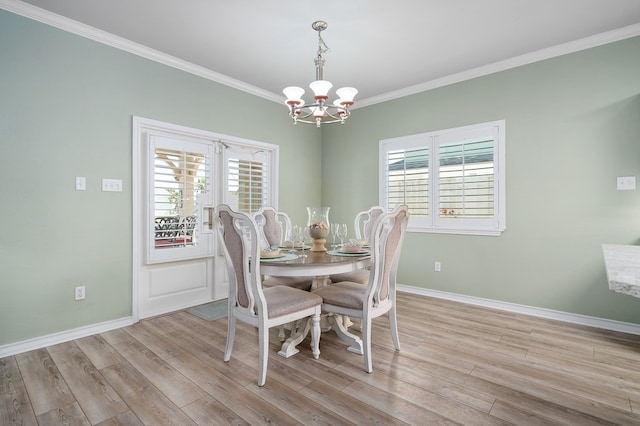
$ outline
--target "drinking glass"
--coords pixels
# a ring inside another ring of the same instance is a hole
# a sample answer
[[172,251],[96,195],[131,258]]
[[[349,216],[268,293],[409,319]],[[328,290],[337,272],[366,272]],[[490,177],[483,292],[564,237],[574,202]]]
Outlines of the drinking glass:
[[343,246],[344,244],[344,240],[347,236],[347,225],[345,224],[339,224],[338,227],[337,232],[337,236],[340,240],[340,245]]
[[302,252],[299,256],[304,257],[308,256],[304,253],[304,247],[307,231],[307,226],[301,226],[295,225],[293,232],[293,237],[294,247],[299,245]]
[[330,227],[333,238],[333,245],[335,248],[336,244],[336,238],[339,226],[341,226],[337,223],[332,223]]

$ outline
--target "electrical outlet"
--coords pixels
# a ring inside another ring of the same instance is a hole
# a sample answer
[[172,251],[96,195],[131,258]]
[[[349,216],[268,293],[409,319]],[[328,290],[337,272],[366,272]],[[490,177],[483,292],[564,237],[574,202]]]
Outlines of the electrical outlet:
[[439,261],[435,261],[434,268],[434,269],[436,272],[440,272],[441,270],[441,262]]
[[80,300],[84,300],[86,296],[86,286],[76,286],[75,289],[75,299],[76,301]]

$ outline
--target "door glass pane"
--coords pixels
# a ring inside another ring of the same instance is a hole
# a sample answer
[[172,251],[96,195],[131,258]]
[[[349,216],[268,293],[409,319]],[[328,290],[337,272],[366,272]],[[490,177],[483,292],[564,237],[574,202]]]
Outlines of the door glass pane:
[[228,152],[227,171],[227,193],[225,198],[227,203],[234,209],[247,213],[252,213],[264,206],[268,206],[271,202],[270,157],[263,153],[249,153],[230,150]]
[[156,249],[160,249],[184,247],[194,247],[198,245],[198,216],[200,197],[206,190],[206,180],[208,164],[206,155],[202,153],[190,152],[160,147],[156,147],[154,162],[154,241]]

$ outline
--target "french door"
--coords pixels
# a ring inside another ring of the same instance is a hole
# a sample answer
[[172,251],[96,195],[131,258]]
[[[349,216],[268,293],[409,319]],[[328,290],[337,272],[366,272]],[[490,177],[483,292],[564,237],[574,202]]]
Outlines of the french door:
[[224,260],[217,248],[217,237],[212,226],[213,208],[220,203],[226,203],[239,210],[251,212],[265,205],[277,207],[274,202],[277,198],[277,146],[245,140],[134,116],[133,123],[133,293],[133,315],[136,320],[228,297],[228,288]]

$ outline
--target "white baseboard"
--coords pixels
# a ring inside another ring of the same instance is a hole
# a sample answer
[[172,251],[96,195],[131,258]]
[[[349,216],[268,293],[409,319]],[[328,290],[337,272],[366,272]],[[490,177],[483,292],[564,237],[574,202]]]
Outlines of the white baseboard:
[[81,327],[23,341],[0,346],[0,358],[17,354],[57,344],[84,337],[134,324],[133,317],[127,317]]
[[552,310],[481,298],[428,289],[402,285],[397,284],[397,291],[449,300],[496,309],[566,322],[636,335],[640,335],[640,324],[628,323],[606,319]]
[[[547,309],[481,298],[434,290],[403,285],[397,285],[397,291],[448,300],[534,316],[625,333],[640,335],[640,324],[629,323]],[[17,354],[53,345],[123,327],[134,324],[133,316],[105,322],[56,333],[19,342],[0,346],[0,358]]]

